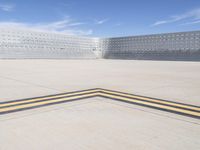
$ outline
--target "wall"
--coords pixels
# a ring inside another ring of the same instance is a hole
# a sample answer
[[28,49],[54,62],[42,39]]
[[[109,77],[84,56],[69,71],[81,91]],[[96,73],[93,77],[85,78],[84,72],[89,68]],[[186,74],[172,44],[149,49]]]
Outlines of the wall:
[[113,59],[132,59],[155,60],[177,60],[200,61],[200,31],[189,32],[173,33],[152,35],[109,38],[103,39],[83,37],[71,36],[55,33],[36,32],[36,31],[0,28],[0,58],[7,59],[35,58],[60,59],[94,59],[98,58]]
[[98,43],[98,39],[94,38],[79,37],[73,36],[69,36],[62,34],[50,33],[40,32],[30,31],[11,29],[0,29],[0,58],[16,58],[14,59],[21,58],[55,58],[66,59],[83,58],[88,59],[92,58],[93,59],[97,57],[94,52],[95,49],[97,49]]
[[177,33],[159,34],[155,35],[137,36],[126,37],[112,38],[102,39],[100,40],[103,58],[110,59],[135,59],[158,60],[192,60],[199,61],[200,59],[200,31],[195,31],[197,32],[185,32]]

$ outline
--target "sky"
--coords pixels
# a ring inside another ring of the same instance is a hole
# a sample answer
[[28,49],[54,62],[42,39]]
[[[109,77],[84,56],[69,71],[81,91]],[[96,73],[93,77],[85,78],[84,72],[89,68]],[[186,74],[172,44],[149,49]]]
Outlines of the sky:
[[77,35],[97,37],[112,37],[150,34],[174,32],[200,30],[200,0],[0,0],[0,27],[20,28],[24,29],[38,30],[52,32],[58,32],[73,35]]

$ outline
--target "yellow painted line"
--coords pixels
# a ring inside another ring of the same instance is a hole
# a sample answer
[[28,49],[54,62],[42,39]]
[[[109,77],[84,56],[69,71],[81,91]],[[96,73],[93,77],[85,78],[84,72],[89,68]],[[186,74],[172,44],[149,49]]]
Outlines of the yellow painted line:
[[99,97],[100,96],[104,96],[110,98],[117,99],[127,102],[131,102],[144,105],[154,107],[161,109],[164,109],[170,111],[174,111],[179,113],[183,113],[188,115],[197,116],[195,117],[200,117],[200,113],[188,110],[185,110],[180,108],[176,108],[168,106],[163,105],[161,104],[157,104],[149,102],[142,101],[135,99],[129,98],[118,96],[112,95],[110,94],[100,93]]
[[117,92],[107,90],[101,89],[100,92],[104,92],[109,94],[113,94],[117,95],[124,96],[132,98],[136,98],[147,101],[152,102],[158,103],[161,104],[165,104],[173,106],[175,106],[179,107],[193,110],[200,111],[200,108],[195,107],[182,104],[180,104],[172,102],[164,101],[151,98],[149,98],[138,96],[133,95],[129,94],[128,94]]
[[0,109],[0,113],[9,112],[9,111],[13,111],[21,109],[32,108],[30,107],[35,107],[43,105],[51,104],[59,102],[66,102],[74,99],[78,99],[97,96],[100,94],[98,93],[91,93],[93,94],[88,94],[76,96],[64,98],[57,99],[44,101],[40,102],[37,102],[29,104],[24,104],[15,106],[2,108]]
[[0,107],[4,107],[8,106],[21,104],[29,102],[36,102],[41,100],[45,100],[55,98],[59,98],[65,96],[72,96],[80,94],[86,94],[92,92],[97,92],[100,90],[94,89],[96,90],[81,91],[79,92],[69,93],[58,95],[54,95],[40,98],[36,98],[24,100],[22,100],[11,102],[6,103],[2,104],[0,104]]
[[2,104],[0,104],[0,114],[2,114],[10,112],[19,111],[25,109],[29,109],[37,107],[42,106],[59,103],[60,102],[66,102],[72,100],[84,99],[85,98],[98,96],[113,99],[120,100],[126,102],[130,102],[141,105],[167,111],[177,113],[188,115],[195,117],[200,118],[200,115],[199,108],[182,104],[180,104],[173,102],[164,101],[156,99],[139,96],[113,91],[102,89],[90,89],[92,90],[79,91],[71,93],[67,93],[56,95],[52,95],[45,97],[35,98],[10,102]]

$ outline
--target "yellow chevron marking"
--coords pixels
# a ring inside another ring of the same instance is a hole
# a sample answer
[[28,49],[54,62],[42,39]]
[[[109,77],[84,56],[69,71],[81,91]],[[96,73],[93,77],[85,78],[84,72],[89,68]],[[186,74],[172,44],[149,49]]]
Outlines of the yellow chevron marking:
[[197,106],[197,107],[184,104],[181,104],[173,102],[160,100],[146,97],[123,93],[115,91],[112,91],[104,89],[90,89],[92,90],[79,91],[71,93],[67,93],[55,95],[46,96],[46,97],[35,98],[23,100],[16,101],[12,101],[0,104],[0,114],[9,113],[9,112],[18,111],[25,109],[29,109],[37,107],[42,106],[59,103],[60,102],[66,102],[68,101],[82,99],[90,97],[94,97],[98,96],[107,98],[114,99],[126,102],[132,102],[132,103],[154,108],[171,112],[187,115],[192,116],[198,118],[200,118],[200,107]]

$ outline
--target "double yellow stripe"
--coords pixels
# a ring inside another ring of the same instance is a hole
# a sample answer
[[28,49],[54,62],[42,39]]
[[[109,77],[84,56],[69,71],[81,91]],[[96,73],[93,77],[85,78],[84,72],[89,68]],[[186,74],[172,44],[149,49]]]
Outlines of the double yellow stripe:
[[61,98],[50,100],[35,102],[33,103],[23,104],[15,106],[2,108],[0,110],[0,114],[2,113],[11,112],[17,110],[31,108],[40,106],[44,105],[48,105],[56,103],[65,102],[73,100],[86,98],[91,97],[97,96],[99,94],[95,93],[91,93],[93,94],[87,94],[75,96],[63,98]]
[[92,89],[90,90],[80,91],[55,95],[45,96],[47,97],[41,97],[23,100],[6,102],[4,103],[0,103],[0,114],[3,114],[22,110],[27,109],[35,108],[37,107],[59,103],[66,102],[74,100],[83,99],[85,98],[98,96],[118,100],[125,102],[131,102],[131,103],[149,107],[167,111],[176,113],[186,115],[193,117],[200,118],[200,107],[196,106],[188,105],[174,102],[161,100],[157,99],[140,96],[114,91],[103,89]]
[[182,113],[188,115],[199,117],[200,117],[200,112],[190,111],[192,110],[187,110],[179,108],[177,108],[169,106],[159,104],[148,102],[135,99],[124,97],[113,95],[102,93],[100,93],[100,96],[108,97],[109,98],[116,99],[126,102],[137,103],[135,104],[145,105],[151,107],[157,108],[159,109],[163,109],[169,111],[177,112],[178,113]]
[[154,102],[155,103],[168,105],[182,108],[189,109],[196,111],[200,111],[200,108],[191,106],[189,105],[181,104],[173,102],[165,101],[156,99],[150,98],[139,96],[128,94],[123,93],[119,92],[112,91],[108,90],[101,89],[100,92],[102,92],[113,95],[123,96],[135,99],[138,99],[150,102]]
[[56,98],[58,99],[62,97],[73,96],[83,94],[87,94],[93,92],[97,92],[100,90],[94,89],[91,90],[83,91],[78,92],[68,93],[56,95],[47,96],[45,97],[35,98],[24,100],[15,101],[6,103],[0,104],[0,108],[3,107],[5,107],[15,105],[23,104],[28,102],[28,103],[41,101],[41,100],[56,99]]

